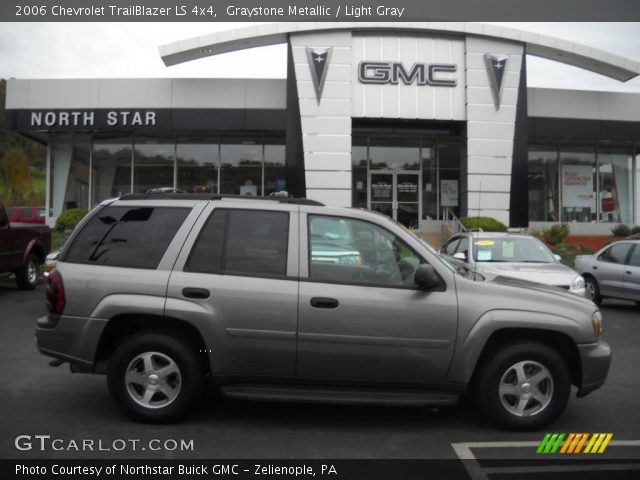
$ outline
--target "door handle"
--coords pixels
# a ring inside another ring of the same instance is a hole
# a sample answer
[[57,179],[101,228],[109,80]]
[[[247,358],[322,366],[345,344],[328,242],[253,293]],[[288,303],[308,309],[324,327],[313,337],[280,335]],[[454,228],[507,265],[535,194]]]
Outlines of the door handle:
[[183,297],[198,299],[207,299],[210,295],[210,291],[206,289],[201,288],[197,288],[187,287],[182,290]]
[[594,270],[598,270],[598,267],[596,266],[592,266],[593,271]]
[[339,303],[337,299],[322,297],[315,297],[310,300],[311,306],[317,308],[323,308],[332,309],[338,307]]
[[625,271],[625,273],[631,275],[632,273],[632,271]]

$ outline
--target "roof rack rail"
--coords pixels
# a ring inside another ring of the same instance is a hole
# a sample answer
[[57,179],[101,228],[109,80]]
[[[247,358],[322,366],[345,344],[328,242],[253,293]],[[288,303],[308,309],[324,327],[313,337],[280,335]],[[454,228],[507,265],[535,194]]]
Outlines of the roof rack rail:
[[325,206],[324,204],[315,200],[304,198],[297,198],[281,196],[258,196],[246,195],[220,194],[204,194],[186,193],[182,194],[171,193],[167,194],[161,193],[131,193],[120,196],[119,200],[185,200],[219,200],[224,199],[247,200],[264,200],[275,201],[279,203],[320,206]]

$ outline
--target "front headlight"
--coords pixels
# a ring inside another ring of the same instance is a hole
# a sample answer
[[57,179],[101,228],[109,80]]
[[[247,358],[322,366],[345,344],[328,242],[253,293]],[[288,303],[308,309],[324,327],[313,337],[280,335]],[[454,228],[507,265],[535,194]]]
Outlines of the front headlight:
[[585,288],[585,282],[583,277],[579,275],[574,278],[574,279],[571,284],[570,289],[571,290],[577,290]]
[[592,321],[594,333],[595,337],[598,338],[602,332],[603,330],[603,325],[601,312],[598,310],[592,314]]

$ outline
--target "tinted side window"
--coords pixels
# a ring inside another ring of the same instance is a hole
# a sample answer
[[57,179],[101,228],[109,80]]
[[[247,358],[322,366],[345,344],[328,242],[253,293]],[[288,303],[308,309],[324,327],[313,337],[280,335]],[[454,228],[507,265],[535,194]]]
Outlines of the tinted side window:
[[636,245],[634,250],[630,258],[629,265],[637,267],[640,267],[640,245]]
[[28,208],[21,208],[18,212],[18,217],[23,218],[28,218],[32,216],[32,210]]
[[632,245],[628,243],[622,243],[620,244],[613,245],[599,256],[599,260],[611,263],[624,264],[628,253]]
[[195,244],[185,267],[185,271],[208,273],[217,273],[222,271],[222,256],[228,210],[215,209],[202,230]]
[[169,244],[188,214],[190,210],[185,208],[153,207],[106,207],[94,216],[80,233],[71,246],[64,260],[71,263],[86,263],[106,266],[153,269],[157,267]]
[[226,249],[223,262],[225,271],[257,274],[280,275],[286,275],[289,216],[288,212],[275,212],[240,210],[232,210],[229,216]]
[[193,249],[185,269],[187,271],[207,273],[233,273],[257,275],[280,276],[286,275],[289,226],[289,212],[281,212],[242,210],[216,209],[207,222]]

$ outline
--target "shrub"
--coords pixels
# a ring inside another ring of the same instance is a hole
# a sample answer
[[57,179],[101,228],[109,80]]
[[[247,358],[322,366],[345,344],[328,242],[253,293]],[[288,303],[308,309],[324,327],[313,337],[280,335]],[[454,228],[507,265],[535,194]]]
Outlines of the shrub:
[[551,248],[554,254],[560,255],[562,258],[562,263],[569,266],[573,268],[576,256],[579,255],[589,255],[594,253],[594,251],[585,246],[577,244],[559,244]]
[[640,234],[640,226],[634,226],[630,231],[630,235],[635,235]]
[[557,245],[563,243],[566,238],[570,232],[569,226],[566,224],[558,224],[544,230],[543,233],[544,240],[551,245]]
[[632,234],[631,228],[628,226],[624,224],[619,224],[611,229],[613,235],[615,236],[622,237],[626,237]]
[[479,228],[487,232],[506,232],[508,227],[501,222],[491,217],[484,217],[464,217],[460,219],[461,223],[468,229],[477,229]]
[[55,226],[55,230],[62,232],[66,230],[73,230],[83,217],[88,213],[87,209],[77,208],[79,209],[71,209],[63,211],[57,219]]
[[543,234],[543,231],[540,229],[536,228],[532,228],[528,230],[529,235],[530,235],[536,238],[542,238]]

